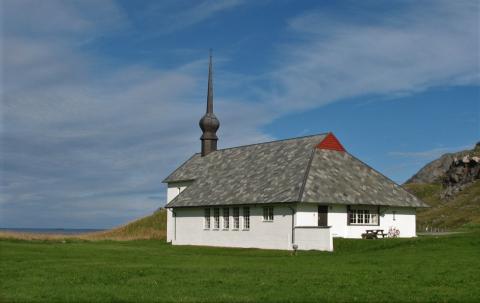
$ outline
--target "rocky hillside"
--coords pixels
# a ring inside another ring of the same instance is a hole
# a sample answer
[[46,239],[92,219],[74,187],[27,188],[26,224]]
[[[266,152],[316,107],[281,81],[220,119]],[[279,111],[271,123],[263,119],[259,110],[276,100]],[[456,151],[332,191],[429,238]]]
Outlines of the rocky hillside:
[[453,229],[469,223],[476,224],[480,224],[480,141],[473,149],[444,155],[438,159],[431,162],[424,167],[404,184],[405,188],[410,191],[429,204],[431,208],[419,210],[417,218],[419,229],[423,229],[427,227]]
[[415,183],[438,183],[442,182],[442,179],[450,168],[452,164],[455,160],[460,160],[467,156],[473,157],[475,156],[480,157],[480,142],[476,144],[475,149],[461,151],[454,153],[448,153],[443,155],[439,158],[427,164],[408,180],[407,179],[406,184]]
[[412,183],[403,186],[432,207],[417,210],[417,230],[422,231],[439,229],[442,230],[453,230],[466,225],[476,225],[480,226],[480,181],[476,181],[462,191],[456,194],[453,198],[446,200],[441,198],[442,191],[444,190],[442,185],[437,183],[428,184]]

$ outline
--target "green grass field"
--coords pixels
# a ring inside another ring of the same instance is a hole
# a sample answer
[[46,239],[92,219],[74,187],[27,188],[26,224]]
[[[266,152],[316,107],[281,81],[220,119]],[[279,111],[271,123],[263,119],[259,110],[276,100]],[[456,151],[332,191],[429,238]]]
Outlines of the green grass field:
[[317,252],[300,252],[295,257],[285,251],[171,246],[160,240],[116,241],[42,241],[0,240],[0,302],[137,302],[158,301],[203,302],[287,302],[292,301],[395,302],[399,301],[434,302],[454,301],[459,302],[480,301],[480,234],[478,229],[467,233],[438,237],[422,237],[414,239],[356,240],[335,239],[335,253]]

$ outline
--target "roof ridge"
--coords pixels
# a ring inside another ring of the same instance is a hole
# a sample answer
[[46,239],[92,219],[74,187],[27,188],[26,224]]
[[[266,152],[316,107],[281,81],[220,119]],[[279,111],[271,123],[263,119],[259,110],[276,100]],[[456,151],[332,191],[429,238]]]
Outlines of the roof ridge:
[[217,149],[215,152],[228,150],[238,148],[248,147],[250,146],[266,144],[273,143],[282,142],[292,140],[301,139],[319,136],[324,135],[326,135],[331,132],[323,132],[325,133],[320,133],[316,134],[290,138],[275,140],[257,143],[248,144],[231,147],[224,148],[220,149]]
[[302,184],[299,193],[298,202],[302,202],[304,191],[310,170],[311,165],[315,154],[316,148],[317,147],[314,147],[311,152],[307,166],[302,182]]

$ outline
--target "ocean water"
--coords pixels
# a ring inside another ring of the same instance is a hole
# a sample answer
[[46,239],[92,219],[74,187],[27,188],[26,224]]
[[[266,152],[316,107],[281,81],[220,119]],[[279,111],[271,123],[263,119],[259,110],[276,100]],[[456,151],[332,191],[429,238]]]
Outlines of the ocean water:
[[72,229],[52,228],[0,228],[0,231],[10,231],[17,232],[30,233],[51,234],[61,234],[72,235],[101,231],[106,230],[104,229]]

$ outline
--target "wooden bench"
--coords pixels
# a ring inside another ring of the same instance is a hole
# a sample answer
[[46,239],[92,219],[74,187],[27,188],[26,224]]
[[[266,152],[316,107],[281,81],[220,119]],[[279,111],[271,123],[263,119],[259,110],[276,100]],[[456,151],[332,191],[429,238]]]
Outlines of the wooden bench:
[[380,235],[383,239],[384,238],[389,235],[383,232],[385,231],[382,229],[374,229],[370,230],[366,230],[366,232],[362,234],[362,239],[378,239]]
[[383,238],[388,237],[388,233],[384,233],[384,230],[377,230],[377,239],[379,235],[380,236]]

